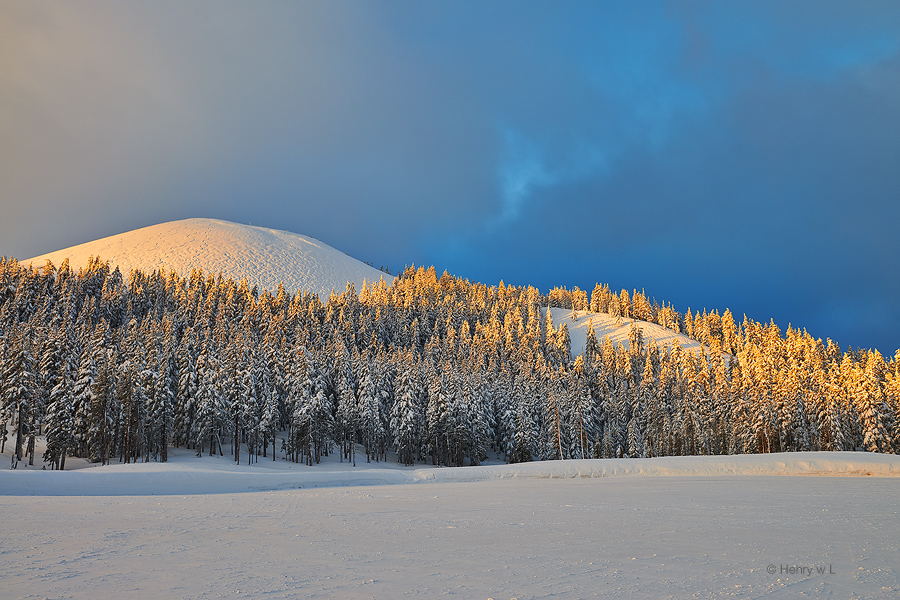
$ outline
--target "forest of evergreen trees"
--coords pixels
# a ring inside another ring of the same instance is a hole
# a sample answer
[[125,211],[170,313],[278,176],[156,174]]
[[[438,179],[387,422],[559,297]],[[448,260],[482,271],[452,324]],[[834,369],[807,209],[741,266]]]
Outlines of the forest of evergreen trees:
[[[639,291],[614,293],[599,284],[589,296],[581,290],[552,289],[545,297],[534,287],[485,286],[423,268],[408,268],[388,287],[383,281],[356,291],[351,287],[323,303],[316,295],[260,292],[240,283],[194,271],[188,279],[166,272],[121,274],[96,258],[79,271],[51,265],[33,271],[6,257],[0,263],[0,445],[14,444],[13,461],[34,461],[36,436],[46,436],[45,462],[62,470],[68,455],[99,462],[165,460],[170,445],[215,454],[232,453],[235,461],[286,460],[314,463],[336,451],[342,460],[385,460],[390,448],[404,465],[419,462],[455,466],[482,462],[491,448],[509,461],[821,450],[900,452],[900,353],[887,361],[876,351],[846,351],[790,327],[784,334],[774,323],[736,322],[729,311],[680,314],[669,305],[658,306]],[[554,324],[548,306],[589,310],[654,322],[704,343],[708,352],[690,352],[645,341],[635,326],[628,347],[589,337],[585,352],[571,359],[567,324]]]

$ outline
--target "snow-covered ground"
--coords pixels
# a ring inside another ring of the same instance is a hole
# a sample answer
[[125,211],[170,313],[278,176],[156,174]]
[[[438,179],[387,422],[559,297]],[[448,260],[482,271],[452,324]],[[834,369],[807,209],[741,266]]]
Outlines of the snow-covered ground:
[[554,326],[558,328],[566,324],[570,336],[572,356],[577,356],[584,351],[590,326],[593,325],[597,339],[601,344],[604,338],[609,338],[613,345],[622,345],[626,348],[630,347],[630,338],[632,323],[640,329],[645,345],[655,341],[660,349],[678,344],[682,349],[691,352],[700,352],[703,348],[702,343],[657,324],[630,318],[614,317],[608,314],[585,311],[574,311],[562,308],[550,308]]
[[[193,451],[173,448],[167,463],[111,464],[61,472],[39,470],[20,463],[17,470],[0,470],[0,494],[14,496],[86,496],[215,494],[375,485],[403,485],[429,483],[461,483],[492,482],[510,479],[526,480],[545,479],[590,479],[644,476],[697,476],[792,475],[858,476],[900,478],[900,457],[871,453],[819,452],[754,455],[669,457],[649,459],[599,459],[533,462],[509,465],[495,459],[482,466],[455,468],[432,467],[427,465],[404,467],[389,453],[389,461],[366,463],[365,454],[358,454],[356,467],[341,461],[334,453],[313,467],[285,461],[282,455],[276,460],[262,458],[250,465],[235,465],[225,446],[226,455],[197,458]],[[9,464],[7,448],[4,465]]]
[[21,261],[25,265],[41,268],[48,259],[58,268],[66,257],[75,271],[86,265],[91,255],[106,260],[126,277],[133,268],[149,272],[160,269],[173,270],[186,277],[194,268],[202,268],[206,275],[221,273],[237,281],[246,277],[251,285],[274,292],[281,281],[289,292],[306,291],[317,294],[325,301],[332,290],[339,294],[345,290],[348,281],[352,281],[359,292],[364,281],[377,282],[383,277],[388,285],[393,278],[311,237],[273,229],[239,224],[220,220],[196,218],[164,223],[104,238]]
[[60,472],[24,468],[0,471],[0,586],[4,598],[385,598],[452,596],[466,598],[896,598],[900,593],[900,457],[863,453],[828,453],[543,462],[448,469],[359,461],[356,469],[332,456],[313,467],[271,460],[236,467],[228,457],[195,457],[193,452],[174,449],[170,463],[117,464]]

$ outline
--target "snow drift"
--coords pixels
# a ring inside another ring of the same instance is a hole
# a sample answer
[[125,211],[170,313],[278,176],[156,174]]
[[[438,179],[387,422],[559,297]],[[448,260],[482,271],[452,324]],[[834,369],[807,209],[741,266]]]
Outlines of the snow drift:
[[779,475],[900,477],[900,456],[853,452],[817,452],[722,456],[689,456],[646,459],[600,459],[551,461],[450,468],[421,466],[403,467],[393,462],[361,464],[354,468],[329,456],[328,463],[311,467],[285,461],[261,461],[252,465],[236,465],[226,457],[194,457],[192,451],[173,449],[175,454],[169,463],[116,464],[72,471],[0,470],[0,496],[36,495],[45,496],[192,495],[380,485],[487,482],[512,479],[583,479],[649,476],[653,477]]

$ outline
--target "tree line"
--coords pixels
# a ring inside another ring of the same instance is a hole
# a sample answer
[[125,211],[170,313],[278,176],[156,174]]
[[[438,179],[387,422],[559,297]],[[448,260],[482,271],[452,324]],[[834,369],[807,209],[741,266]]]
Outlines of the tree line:
[[[170,445],[210,454],[232,454],[235,462],[283,459],[311,464],[336,451],[342,461],[383,461],[391,449],[402,464],[428,463],[452,466],[481,463],[491,448],[509,461],[855,449],[891,453],[900,451],[900,352],[888,361],[875,350],[846,350],[790,327],[784,334],[773,322],[736,321],[730,312],[681,313],[636,291],[616,293],[598,284],[592,293],[556,288],[543,295],[532,286],[488,286],[420,267],[409,267],[388,286],[383,280],[357,290],[351,285],[323,301],[316,295],[252,289],[247,284],[194,270],[187,278],[166,271],[121,273],[97,258],[75,272],[67,262],[33,270],[5,257],[0,263],[0,450],[14,443],[12,461],[34,461],[36,436],[46,436],[45,462],[64,470],[67,455],[99,462],[165,461]],[[702,342],[707,350],[697,353],[645,339],[634,325],[627,346],[597,340],[591,328],[584,351],[573,357],[566,319],[556,325],[547,306],[586,310],[658,323]]]

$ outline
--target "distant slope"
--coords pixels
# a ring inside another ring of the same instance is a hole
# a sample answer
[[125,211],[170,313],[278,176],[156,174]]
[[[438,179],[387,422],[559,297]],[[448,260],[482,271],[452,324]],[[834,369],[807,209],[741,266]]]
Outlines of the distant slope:
[[572,320],[573,310],[560,308],[550,308],[554,326],[558,329],[563,323],[567,324],[571,342],[571,351],[573,358],[582,353],[585,347],[589,328],[592,322],[598,341],[602,344],[604,338],[609,338],[613,345],[621,344],[628,349],[632,321],[641,329],[643,339],[645,344],[655,341],[660,348],[671,346],[676,342],[682,349],[692,352],[700,352],[703,348],[702,343],[657,324],[623,317],[618,319],[607,314],[584,311],[574,311],[576,319]]
[[238,281],[246,277],[250,285],[274,292],[281,281],[289,292],[305,291],[318,294],[324,301],[333,289],[337,294],[344,291],[349,280],[360,290],[364,281],[376,282],[383,277],[388,285],[393,278],[313,238],[289,232],[211,219],[196,218],[164,223],[112,236],[25,260],[22,264],[40,267],[48,260],[58,267],[67,257],[73,270],[83,267],[92,255],[108,261],[112,267],[118,266],[125,278],[134,269],[150,272],[161,269],[173,270],[187,277],[193,269],[202,269],[207,275],[218,273]]

